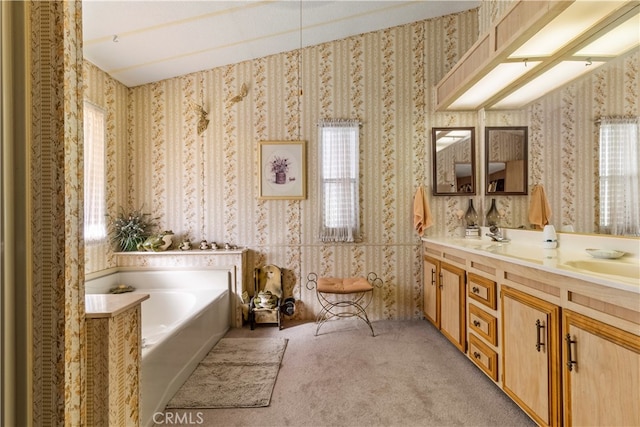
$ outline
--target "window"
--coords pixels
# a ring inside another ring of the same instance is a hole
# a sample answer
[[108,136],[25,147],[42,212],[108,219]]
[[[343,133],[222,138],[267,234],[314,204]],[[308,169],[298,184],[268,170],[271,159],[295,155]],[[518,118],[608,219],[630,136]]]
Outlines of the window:
[[319,123],[319,155],[320,203],[321,221],[319,237],[322,242],[352,242],[358,240],[359,236],[359,122],[355,120],[324,120]]
[[84,235],[85,243],[98,243],[104,241],[106,237],[106,185],[105,162],[105,114],[103,110],[85,101],[84,106]]
[[600,127],[600,231],[611,234],[640,236],[640,176],[639,172],[640,156],[639,138],[640,122],[637,118],[602,118]]

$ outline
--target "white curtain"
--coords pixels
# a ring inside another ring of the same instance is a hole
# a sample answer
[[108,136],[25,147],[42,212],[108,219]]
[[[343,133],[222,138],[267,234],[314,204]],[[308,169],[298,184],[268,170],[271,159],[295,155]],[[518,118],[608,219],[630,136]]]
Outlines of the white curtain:
[[600,226],[602,232],[618,235],[625,235],[640,236],[640,176],[639,172],[640,156],[639,138],[640,132],[640,122],[639,117],[633,118],[603,118],[600,123]]
[[105,164],[105,115],[103,110],[85,101],[84,106],[84,234],[85,243],[97,243],[106,240],[106,187]]
[[359,122],[355,120],[322,120],[319,124],[319,180],[321,221],[319,235],[320,240],[326,242],[353,242],[359,239]]

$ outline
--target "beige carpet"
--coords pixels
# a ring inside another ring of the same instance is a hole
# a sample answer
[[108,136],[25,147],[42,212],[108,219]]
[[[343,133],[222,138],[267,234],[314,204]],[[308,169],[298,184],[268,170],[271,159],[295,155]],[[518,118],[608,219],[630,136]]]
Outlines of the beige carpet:
[[192,374],[168,403],[167,408],[240,408],[268,406],[288,340],[284,338],[222,338],[196,368]]
[[534,423],[479,369],[427,321],[373,321],[376,336],[372,337],[367,325],[359,319],[345,319],[324,324],[319,336],[314,336],[316,323],[296,323],[285,321],[283,331],[271,325],[259,325],[253,332],[248,327],[231,329],[225,337],[280,337],[289,339],[269,406],[257,408],[195,409],[167,409],[157,427],[165,427],[169,418],[175,426],[187,427],[196,424],[207,427],[281,427],[432,427],[464,426],[509,427],[518,426],[535,427]]

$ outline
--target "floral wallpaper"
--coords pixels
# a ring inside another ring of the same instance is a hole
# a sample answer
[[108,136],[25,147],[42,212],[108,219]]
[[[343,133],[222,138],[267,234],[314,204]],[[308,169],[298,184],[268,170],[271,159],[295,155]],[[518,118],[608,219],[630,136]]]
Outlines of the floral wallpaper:
[[84,278],[82,230],[82,204],[83,190],[82,167],[82,51],[81,2],[29,2],[32,116],[30,147],[31,211],[29,215],[32,240],[28,246],[31,283],[31,328],[29,360],[25,363],[32,368],[31,390],[32,414],[29,425],[81,425],[85,417],[85,376]]
[[[312,318],[318,309],[314,295],[304,288],[306,274],[339,275],[365,274],[374,269],[386,282],[371,310],[372,318],[408,318],[421,316],[421,263],[419,242],[411,224],[411,202],[418,184],[432,187],[430,127],[476,126],[476,161],[484,160],[484,126],[529,126],[529,189],[539,182],[545,186],[554,214],[551,221],[559,228],[570,223],[578,230],[592,227],[595,219],[593,182],[597,181],[594,158],[598,136],[591,130],[588,149],[581,150],[583,128],[592,126],[597,114],[616,114],[615,97],[601,95],[629,90],[637,79],[638,55],[622,58],[519,111],[435,112],[433,86],[476,39],[477,18],[485,13],[504,9],[504,1],[494,7],[415,23],[290,52],[127,89],[90,64],[85,65],[88,92],[96,99],[114,93],[110,126],[118,136],[113,139],[116,161],[111,161],[110,188],[114,189],[109,206],[143,206],[158,219],[161,228],[174,230],[176,240],[229,242],[250,249],[249,268],[271,262],[286,268],[286,292],[301,300],[297,317]],[[358,118],[361,122],[361,220],[364,238],[362,243],[346,245],[323,244],[317,241],[317,120],[327,117]],[[307,200],[258,200],[258,140],[307,140]],[[428,197],[435,222],[426,235],[457,235],[461,224],[455,213],[467,208],[469,197],[482,216],[494,198],[503,214],[502,226],[528,226],[528,196],[484,196],[483,165],[478,163],[478,195]],[[115,265],[107,246],[86,261],[89,273]],[[210,121],[208,128],[199,136],[194,104],[202,105]],[[246,83],[249,95],[238,103],[229,102]],[[637,111],[634,97],[624,97],[623,111]],[[115,87],[110,91],[102,90],[105,84]],[[92,83],[94,79],[100,82],[97,90]]]
[[[175,78],[130,89],[121,89],[117,82],[113,90],[102,90],[112,84],[111,78],[90,64],[85,64],[86,86],[92,100],[111,112],[109,92],[113,94],[113,112],[107,126],[118,135],[114,140],[116,161],[110,161],[109,188],[117,189],[109,206],[144,206],[164,229],[174,230],[176,242],[184,239],[222,242],[249,248],[249,268],[272,262],[286,268],[286,292],[302,302],[296,316],[311,319],[318,309],[315,295],[304,286],[307,274],[313,271],[321,275],[362,275],[374,270],[386,282],[369,311],[373,318],[413,318],[421,315],[421,262],[418,236],[412,228],[412,195],[419,184],[429,185],[430,173],[429,127],[440,125],[474,125],[476,114],[433,114],[432,87],[476,38],[476,10],[366,34],[312,47]],[[361,220],[363,227],[363,242],[349,245],[322,244],[317,238],[317,122],[322,118],[355,118],[361,121]],[[258,200],[258,142],[262,140],[307,140],[307,200]],[[86,258],[89,272],[115,266],[107,245]],[[199,104],[208,112],[209,126],[200,136],[197,131],[198,116],[192,105]],[[237,103],[229,102],[246,83],[249,96]],[[124,116],[119,108],[126,103],[127,112]],[[100,88],[92,87],[95,79]]]

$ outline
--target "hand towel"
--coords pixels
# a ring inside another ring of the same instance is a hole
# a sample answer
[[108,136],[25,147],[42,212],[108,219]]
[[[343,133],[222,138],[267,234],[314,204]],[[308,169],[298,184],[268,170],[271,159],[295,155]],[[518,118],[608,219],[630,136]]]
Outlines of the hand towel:
[[433,221],[429,206],[425,196],[423,187],[419,186],[415,194],[414,199],[414,205],[413,209],[414,215],[414,226],[419,235],[422,236],[425,229],[433,225]]
[[550,206],[545,194],[543,186],[539,184],[534,186],[532,190],[529,211],[529,222],[534,225],[534,228],[542,228],[549,223],[549,219],[551,218],[552,214]]

